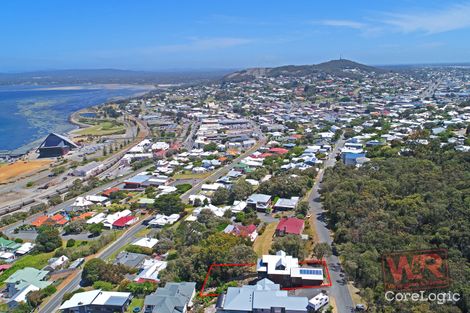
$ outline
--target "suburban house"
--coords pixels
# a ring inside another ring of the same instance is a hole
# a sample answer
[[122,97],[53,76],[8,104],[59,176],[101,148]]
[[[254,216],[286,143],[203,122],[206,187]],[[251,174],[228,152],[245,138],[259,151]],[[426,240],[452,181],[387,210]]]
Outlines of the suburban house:
[[299,197],[291,197],[290,199],[284,198],[279,198],[273,206],[274,210],[295,210],[299,201]]
[[142,237],[144,238],[141,238],[132,243],[132,245],[138,246],[151,249],[157,244],[159,240],[155,238],[146,237]]
[[131,268],[139,268],[143,265],[144,261],[150,259],[150,256],[144,254],[128,252],[126,251],[122,251],[117,255],[115,259],[114,264],[119,264],[124,265]]
[[120,292],[95,290],[83,292],[74,294],[71,299],[67,300],[61,305],[60,310],[64,313],[84,313],[93,312],[112,313],[119,312],[124,313],[131,301],[133,295],[129,292]]
[[260,194],[253,194],[247,199],[246,204],[247,202],[247,207],[258,210],[259,211],[266,211],[269,207],[271,204],[271,197],[270,195]]
[[48,264],[45,268],[45,270],[52,271],[53,271],[65,268],[69,263],[70,259],[67,256],[63,255],[62,256],[54,258],[49,259]]
[[289,217],[287,218],[282,218],[278,224],[276,228],[276,235],[278,236],[282,236],[290,234],[301,235],[304,229],[305,225],[305,223],[303,219],[299,219],[294,217]]
[[178,221],[180,217],[180,215],[175,213],[168,216],[162,214],[158,214],[150,221],[148,223],[149,226],[158,228],[162,227],[166,225],[171,225]]
[[115,229],[122,229],[134,224],[135,223],[138,221],[138,217],[132,215],[129,215],[121,217],[112,223],[112,228]]
[[216,308],[218,313],[243,313],[247,312],[262,313],[271,312],[294,313],[300,313],[307,312],[308,302],[308,297],[293,297],[288,295],[288,291],[280,290],[281,286],[266,278],[257,282],[257,285],[245,285],[241,287],[229,287],[226,293],[220,295],[217,300]]
[[348,166],[354,166],[358,163],[357,160],[360,159],[365,158],[366,154],[364,152],[350,151],[343,151],[341,154],[341,158],[343,163]]
[[14,295],[31,285],[36,286],[37,290],[42,289],[50,285],[52,283],[47,280],[49,272],[47,271],[39,270],[29,267],[27,267],[22,269],[18,270],[5,280],[7,292],[9,297],[14,297]]
[[21,247],[21,244],[4,238],[2,237],[0,237],[0,251],[5,252],[14,252]]
[[258,278],[267,278],[279,284],[283,287],[302,286],[317,286],[323,283],[323,268],[304,267],[300,267],[298,259],[288,255],[282,250],[273,255],[264,255],[258,259],[257,266]]
[[154,259],[146,259],[142,265],[141,265],[139,273],[138,273],[134,279],[134,281],[139,282],[139,283],[148,281],[153,282],[159,282],[159,275],[160,271],[161,271],[167,267],[167,263],[168,262]]
[[66,154],[70,151],[79,147],[68,138],[64,136],[54,133],[50,133],[45,139],[38,148],[40,158],[54,157],[58,157],[62,156]]
[[156,292],[145,297],[144,304],[144,313],[186,313],[189,307],[191,307],[193,303],[192,301],[196,293],[196,282],[169,282],[163,287],[158,288]]
[[228,224],[224,230],[224,233],[228,233],[234,235],[248,238],[252,241],[253,241],[257,238],[258,234],[256,225],[252,224],[247,226],[239,225],[234,225]]

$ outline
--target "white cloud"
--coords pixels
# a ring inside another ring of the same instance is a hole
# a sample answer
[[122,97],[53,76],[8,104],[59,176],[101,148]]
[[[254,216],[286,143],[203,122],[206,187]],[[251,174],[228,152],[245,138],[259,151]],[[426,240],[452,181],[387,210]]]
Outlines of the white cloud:
[[343,27],[355,29],[363,29],[367,27],[367,25],[363,23],[355,21],[349,20],[340,20],[332,19],[330,20],[323,20],[315,22],[314,23],[326,26],[339,27]]
[[383,21],[384,23],[392,26],[405,33],[420,32],[431,34],[446,32],[470,27],[470,3],[455,5],[439,11],[423,12],[402,14],[388,13],[385,15],[387,16]]

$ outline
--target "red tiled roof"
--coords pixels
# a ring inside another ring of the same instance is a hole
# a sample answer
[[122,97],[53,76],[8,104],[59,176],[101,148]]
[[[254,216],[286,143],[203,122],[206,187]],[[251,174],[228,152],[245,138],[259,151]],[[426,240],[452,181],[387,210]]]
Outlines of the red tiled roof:
[[37,217],[31,224],[32,226],[39,227],[43,225],[44,223],[48,218],[48,216],[44,215]]
[[272,153],[263,153],[258,156],[260,158],[265,158],[269,157],[273,155]]
[[121,190],[117,187],[113,187],[103,191],[102,194],[104,196],[109,197],[112,193],[120,191]]
[[302,233],[304,226],[304,220],[296,218],[285,218],[281,219],[276,229],[277,231],[281,231],[287,234],[295,234],[299,235]]
[[171,149],[177,150],[181,148],[181,144],[179,143],[175,143],[171,145],[170,148]]
[[154,155],[157,156],[165,156],[166,151],[164,150],[156,150],[155,152],[154,150]]
[[269,151],[277,154],[285,154],[289,152],[287,149],[281,148],[270,148]]
[[239,235],[240,236],[248,237],[249,236],[255,231],[256,231],[257,227],[253,224],[246,226],[240,225],[236,225],[233,231],[234,233]]
[[127,216],[125,216],[120,218],[113,223],[113,226],[119,227],[123,227],[126,226],[135,219],[135,217],[131,215]]

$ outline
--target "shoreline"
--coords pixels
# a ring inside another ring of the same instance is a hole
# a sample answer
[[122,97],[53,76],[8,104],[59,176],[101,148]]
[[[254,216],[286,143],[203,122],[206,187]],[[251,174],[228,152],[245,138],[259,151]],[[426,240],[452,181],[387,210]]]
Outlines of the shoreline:
[[[148,90],[139,92],[137,90],[135,94],[129,96],[119,97],[119,99],[110,99],[104,102],[86,107],[70,113],[67,119],[68,123],[74,127],[74,128],[63,134],[68,137],[73,135],[73,132],[77,130],[77,129],[91,127],[91,125],[80,123],[77,119],[80,114],[85,113],[91,109],[100,106],[115,102],[123,101],[127,101],[135,98],[142,97],[154,91],[158,88],[156,85],[139,85],[143,88],[146,87],[150,88]],[[38,139],[11,150],[3,151],[7,155],[14,159],[18,159],[22,156],[25,156],[32,152],[44,139],[45,137]],[[118,86],[114,83],[112,87],[116,88]],[[104,84],[98,85],[103,86]]]

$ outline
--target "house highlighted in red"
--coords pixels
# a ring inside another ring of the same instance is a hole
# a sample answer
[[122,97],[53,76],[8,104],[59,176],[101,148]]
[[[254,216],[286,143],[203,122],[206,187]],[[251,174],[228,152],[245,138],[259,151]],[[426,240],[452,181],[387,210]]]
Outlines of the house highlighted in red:
[[276,235],[279,236],[283,236],[289,234],[301,235],[304,229],[305,225],[305,224],[304,220],[293,217],[289,217],[291,218],[282,218],[278,224],[276,228]]

